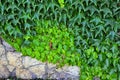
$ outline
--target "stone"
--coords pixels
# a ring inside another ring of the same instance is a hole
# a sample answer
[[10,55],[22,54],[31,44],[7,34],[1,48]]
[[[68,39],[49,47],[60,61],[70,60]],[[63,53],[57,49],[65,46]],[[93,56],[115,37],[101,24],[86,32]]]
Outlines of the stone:
[[96,76],[92,79],[95,80],[100,80],[100,78]]
[[7,61],[6,55],[2,55],[1,57],[0,55],[0,62],[1,66],[2,64],[7,65],[8,63],[8,59]]
[[61,68],[57,68],[56,71],[58,72],[62,72],[64,70]]
[[4,46],[0,44],[0,56],[5,55],[5,51]]
[[10,76],[12,77],[16,77],[16,69],[15,67],[11,73],[10,71]]
[[32,79],[32,75],[30,71],[26,69],[18,68],[16,68],[16,76],[17,78],[26,79]]
[[6,51],[9,52],[14,52],[15,50],[11,45],[6,42],[7,41],[2,40],[2,43],[5,48]]
[[44,65],[39,65],[33,66],[28,68],[30,72],[31,71],[33,74],[34,72],[37,77],[38,78],[42,78],[42,77],[45,73],[45,65],[43,64]]
[[79,71],[80,73],[80,68],[76,66],[67,66],[69,67],[65,66],[63,69],[63,71],[64,71],[70,74],[75,76],[79,76],[80,75]]
[[8,70],[11,72],[13,72],[13,71],[15,68],[15,66],[9,65],[7,65]]
[[46,62],[45,63],[45,73],[42,77],[43,79],[47,79],[54,73],[56,66],[50,63]]
[[24,67],[26,68],[36,65],[43,63],[39,61],[30,57],[26,56],[27,57],[23,57],[23,61],[22,62]]
[[8,78],[10,74],[10,73],[6,66],[4,65],[0,65],[0,78]]
[[54,72],[54,74],[53,74],[48,78],[52,79],[56,79],[59,80],[60,78],[60,73],[58,72]]
[[56,65],[51,63],[49,63],[47,64],[49,69],[54,68],[56,68]]
[[22,60],[21,53],[13,52],[8,52],[7,54],[7,58],[10,65],[17,67],[20,67],[18,68],[23,67],[22,62]]
[[49,63],[47,64],[48,68],[48,71],[47,69],[48,76],[49,76],[54,73],[56,69],[56,65],[51,63]]

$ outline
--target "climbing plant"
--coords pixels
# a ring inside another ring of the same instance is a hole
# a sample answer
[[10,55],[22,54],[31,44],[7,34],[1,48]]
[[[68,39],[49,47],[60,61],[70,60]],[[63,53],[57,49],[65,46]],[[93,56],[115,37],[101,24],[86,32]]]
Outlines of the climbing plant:
[[[60,29],[60,33],[64,34],[65,35],[64,29],[65,29],[69,30],[67,34],[70,34],[69,29],[74,33],[73,36],[68,36],[69,38],[67,42],[74,37],[72,44],[74,43],[74,47],[70,49],[75,48],[75,51],[70,55],[74,54],[78,56],[77,62],[76,63],[76,58],[72,58],[74,62],[70,62],[68,61],[65,63],[69,63],[73,65],[79,65],[81,69],[81,80],[90,80],[94,78],[96,76],[103,80],[115,80],[120,79],[120,49],[119,51],[120,45],[120,34],[119,36],[120,30],[120,1],[118,0],[0,0],[0,33],[5,39],[9,38],[14,40],[17,41],[16,44],[11,44],[14,46],[20,51],[23,51],[23,55],[28,55],[28,54],[24,52],[21,47],[22,46],[21,43],[24,43],[24,45],[37,45],[37,43],[33,44],[35,42],[34,39],[37,40],[41,38],[38,38],[38,32],[37,30],[39,26],[48,26],[46,30],[46,28],[42,28],[43,30],[39,29],[42,33],[44,29],[45,34],[50,31],[51,28],[54,32],[54,28],[56,31]],[[30,49],[25,46],[24,46],[28,51],[26,52],[32,52]],[[59,42],[59,39],[54,36],[53,38],[57,41]],[[67,28],[60,28],[62,24],[63,25]],[[66,50],[66,58],[68,53],[69,54],[68,50]],[[50,40],[46,37],[45,35],[46,40]],[[50,33],[49,36],[53,36]],[[58,54],[58,51],[54,53]],[[11,40],[8,42],[12,43]],[[63,46],[63,43],[60,44]],[[77,64],[80,63],[81,65]],[[56,26],[53,25],[56,24]],[[64,37],[63,35],[62,38]]]

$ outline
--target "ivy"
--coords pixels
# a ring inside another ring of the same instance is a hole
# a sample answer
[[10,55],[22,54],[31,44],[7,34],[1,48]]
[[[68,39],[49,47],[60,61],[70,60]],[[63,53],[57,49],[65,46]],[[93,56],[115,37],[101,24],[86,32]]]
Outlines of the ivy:
[[[115,80],[120,78],[120,71],[119,67],[120,61],[119,55],[120,57],[120,49],[119,51],[120,43],[120,34],[119,36],[120,30],[120,4],[119,0],[65,0],[33,0],[35,1],[29,0],[8,0],[10,1],[4,0],[0,0],[0,33],[5,39],[9,40],[9,38],[14,40],[15,39],[16,44],[14,44],[9,41],[13,46],[15,46],[18,51],[20,51],[24,52],[24,55],[29,55],[26,53],[30,51],[30,55],[37,58],[42,57],[42,61],[48,60],[54,63],[58,60],[62,61],[62,60],[66,55],[65,62],[63,63],[67,63],[73,65],[80,65],[81,69],[81,75],[81,79],[86,80],[90,80],[94,78],[94,76],[100,77],[100,79],[105,80]],[[58,50],[54,51],[54,50],[49,54],[49,50],[51,50],[50,48],[46,46],[46,44],[49,44],[49,40],[51,38],[50,42],[54,42],[53,46],[53,50],[57,45]],[[40,50],[40,51],[35,48],[35,55],[31,53],[32,49],[30,49],[26,48],[29,46],[33,47],[33,45],[39,46],[45,46],[47,47],[37,47],[41,49]],[[66,53],[61,57],[56,55],[54,56],[51,54],[59,53],[61,50],[61,53]],[[64,36],[66,42],[59,42],[58,38],[59,39],[64,41]],[[39,43],[39,39],[46,42]],[[47,57],[41,56],[43,55],[52,55]],[[50,35],[48,36],[42,36],[46,34],[47,33],[46,32]],[[79,56],[72,56],[72,54],[76,54]],[[43,52],[40,56],[39,52]],[[98,68],[98,72],[94,70]],[[68,29],[65,32],[64,29]],[[49,36],[54,36],[54,38],[53,38]],[[29,50],[27,52],[26,49],[28,49]],[[41,30],[39,27],[41,27],[42,26]],[[73,34],[73,36],[70,35]],[[70,48],[67,47],[70,46]],[[64,26],[65,28],[62,27]],[[42,35],[37,35],[40,34]],[[53,59],[56,58],[55,60]]]

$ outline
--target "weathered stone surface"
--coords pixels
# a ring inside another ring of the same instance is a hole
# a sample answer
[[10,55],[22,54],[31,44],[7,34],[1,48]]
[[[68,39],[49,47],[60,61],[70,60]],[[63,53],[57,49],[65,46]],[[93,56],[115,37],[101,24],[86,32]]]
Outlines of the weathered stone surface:
[[4,46],[0,44],[0,56],[3,55],[5,55],[5,51]]
[[65,66],[63,67],[63,71],[64,71],[72,75],[77,76],[81,73],[78,72],[80,72],[80,68],[76,66]]
[[54,73],[56,69],[56,65],[54,64],[48,63],[47,67],[48,65],[48,67],[47,71],[48,75],[49,76]]
[[37,65],[29,68],[29,70],[34,73],[36,73],[34,74],[38,77],[36,78],[42,78],[42,77],[45,73],[45,65],[44,64],[42,65]]
[[15,66],[9,65],[7,65],[8,70],[11,72],[15,69]]
[[[58,79],[71,80],[79,80],[79,67],[75,66],[69,66],[65,65],[64,67],[60,68],[59,68],[52,72],[54,73],[50,74],[50,79]],[[48,70],[48,72],[49,72],[49,71]]]
[[96,76],[92,79],[95,80],[100,80],[100,78]]
[[2,43],[5,48],[6,51],[9,52],[14,52],[15,50],[12,46],[7,43],[6,41],[2,40]]
[[24,67],[26,68],[36,65],[41,64],[43,63],[39,61],[30,57],[26,56],[27,57],[23,57],[23,62],[22,62]]
[[59,72],[55,72],[48,77],[51,79],[55,79],[59,80],[60,78],[60,73]]
[[16,68],[16,76],[17,78],[26,79],[32,79],[32,75],[30,71],[26,69],[18,68]]
[[9,71],[5,65],[0,65],[0,78],[8,78],[10,74]]
[[8,64],[8,62],[6,56],[7,55],[4,55],[0,56],[0,65],[4,65],[2,64],[6,65]]
[[71,74],[66,73],[63,71],[59,72],[55,72],[51,75],[48,77],[51,79],[55,79],[60,80],[58,79],[63,80],[79,80],[79,76],[69,75]]
[[56,65],[51,63],[49,63],[47,64],[49,69],[54,68],[56,68]]
[[22,58],[20,53],[12,52],[8,52],[7,54],[7,58],[10,65],[17,67],[20,67],[18,68],[23,67],[22,62]]

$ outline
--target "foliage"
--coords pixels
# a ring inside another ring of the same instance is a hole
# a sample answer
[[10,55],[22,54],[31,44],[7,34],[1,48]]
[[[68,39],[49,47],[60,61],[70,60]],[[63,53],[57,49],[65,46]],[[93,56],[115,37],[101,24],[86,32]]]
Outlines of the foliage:
[[[39,26],[35,27],[35,29],[36,35],[24,35],[23,37],[11,38],[10,37],[6,40],[9,41],[11,45],[13,45],[14,48],[18,51],[22,52],[24,56],[30,56],[37,59],[42,61],[46,61],[51,62],[55,64],[56,63],[59,65],[57,66],[62,66],[66,64],[71,65],[80,65],[79,57],[80,55],[76,53],[76,49],[74,43],[74,37],[73,33],[71,29],[67,29],[65,26],[61,25],[61,27],[57,28],[59,27],[53,26],[55,27],[51,27],[45,26],[46,27],[40,26],[40,21],[37,22],[39,22]],[[46,24],[50,21],[45,21],[44,25],[45,24]]]
[[58,0],[59,3],[62,9],[64,6],[64,0]]
[[[35,31],[36,28],[33,26],[38,26],[38,24],[42,22],[41,26],[45,26],[49,25],[48,29],[50,29],[50,27],[54,27],[53,25],[54,20],[57,27],[62,27],[59,25],[63,24],[64,25],[73,31],[74,35],[74,42],[76,50],[76,52],[81,56],[78,56],[81,63],[81,76],[84,76],[80,78],[83,80],[91,80],[94,76],[98,76],[99,77],[103,80],[113,80],[120,79],[120,48],[120,35],[117,34],[120,32],[120,1],[118,0],[26,0],[1,0],[0,3],[0,27],[0,35],[1,33],[4,35],[14,37],[16,40],[16,37],[20,37],[25,38],[21,41],[27,43],[25,44],[30,44],[30,42],[29,41],[25,42],[25,40],[30,39],[32,35],[36,36],[37,34]],[[37,20],[42,20],[40,19],[47,20],[52,20],[47,22],[45,21],[37,22]],[[99,69],[98,71],[95,69]]]

